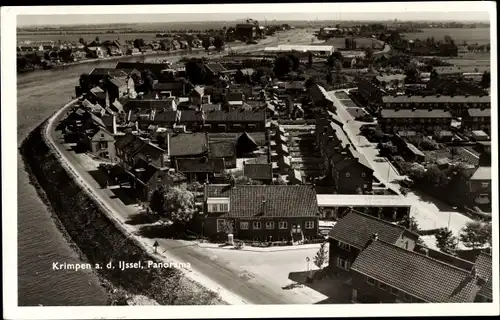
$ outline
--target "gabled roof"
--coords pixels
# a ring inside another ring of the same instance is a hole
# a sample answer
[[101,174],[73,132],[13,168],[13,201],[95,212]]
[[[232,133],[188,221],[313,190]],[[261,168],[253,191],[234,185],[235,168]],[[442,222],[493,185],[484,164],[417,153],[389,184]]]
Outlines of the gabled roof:
[[492,256],[486,253],[482,252],[477,256],[475,263],[475,268],[478,275],[483,278],[486,282],[482,287],[479,294],[488,298],[492,300]]
[[119,70],[111,68],[94,68],[89,74],[89,75],[94,76],[99,76],[103,77],[107,75],[109,75],[113,77],[126,77],[127,75],[123,70]]
[[[405,228],[360,212],[353,210],[337,222],[330,232],[329,236],[334,239],[338,240],[360,249],[364,247],[375,233],[378,234],[379,239],[394,244],[401,236],[406,231],[411,233],[410,231],[405,229]],[[419,237],[416,234],[415,239]]]
[[170,156],[174,157],[179,156],[195,156],[205,154],[208,150],[208,139],[206,133],[181,133],[177,134],[170,134],[169,139],[169,148]]
[[315,84],[310,87],[309,88],[309,92],[313,101],[317,101],[326,100],[332,102],[333,102],[332,98],[330,97],[328,93],[322,86],[318,84]]
[[491,109],[472,108],[468,108],[466,112],[471,117],[491,117]]
[[119,88],[122,87],[126,87],[127,85],[128,84],[124,81],[118,78],[112,78],[111,80],[110,78],[110,83],[114,85]]
[[482,167],[478,167],[471,177],[470,180],[491,180],[492,178],[492,174],[491,167],[480,166]]
[[154,120],[153,118],[154,123],[170,123],[172,124],[176,122],[179,114],[177,111],[157,111],[156,113],[155,111]]
[[247,123],[264,122],[266,118],[265,111],[260,110],[254,111],[243,111],[245,110],[237,111],[233,110],[228,112],[224,111],[217,111],[216,110],[205,113],[205,122],[222,122],[220,123],[229,122],[233,122],[240,123],[242,122]]
[[251,218],[268,217],[308,217],[315,218],[319,216],[319,211],[316,198],[316,194],[312,186],[304,185],[238,185],[233,188],[228,185],[208,185],[205,190],[206,192],[205,197],[228,197],[230,200],[229,212],[223,215],[225,217]]
[[225,164],[223,159],[194,158],[180,158],[176,160],[177,170],[184,173],[222,173],[225,169]]
[[138,139],[138,137],[132,134],[129,133],[121,136],[116,136],[115,139],[116,140],[115,145],[116,149],[122,149],[133,141],[137,139]]
[[153,84],[153,90],[158,91],[164,91],[179,90],[183,88],[184,83],[180,82],[159,82]]
[[383,96],[382,99],[384,103],[451,103],[490,103],[492,97],[488,96],[446,96],[442,95],[416,96],[414,95],[410,96],[402,95],[397,96]]
[[479,288],[476,279],[471,276],[470,272],[439,261],[422,254],[404,249],[386,242],[379,240],[373,242],[359,254],[350,269],[361,273],[427,302],[435,303],[458,302],[472,302]]
[[204,88],[200,86],[196,86],[192,89],[191,93],[194,93],[200,96],[203,96],[204,94]]
[[144,159],[140,158],[136,163],[133,169],[129,171],[137,180],[141,181],[145,186],[149,182],[156,172],[160,170],[160,169],[150,163],[149,163]]
[[402,109],[398,110],[394,109],[381,109],[381,117],[384,118],[452,118],[451,112],[441,109],[434,109],[430,110],[424,109]]
[[212,158],[233,158],[236,152],[235,149],[236,145],[235,142],[231,141],[211,141],[213,142],[209,142],[209,157]]
[[202,112],[198,111],[190,110],[183,110],[185,111],[181,111],[179,122],[181,123],[188,122],[202,122],[203,120],[203,116]]
[[213,74],[217,74],[220,72],[226,71],[226,68],[219,63],[209,63],[204,66]]
[[272,180],[273,175],[272,168],[272,164],[267,163],[265,164],[258,164],[246,163],[244,166],[244,176],[245,176],[251,179],[258,180]]

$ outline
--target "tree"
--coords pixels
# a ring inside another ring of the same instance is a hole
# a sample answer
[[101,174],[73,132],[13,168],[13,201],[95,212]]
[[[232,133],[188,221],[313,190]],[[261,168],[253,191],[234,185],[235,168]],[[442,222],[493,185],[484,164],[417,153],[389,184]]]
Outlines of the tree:
[[435,69],[433,69],[430,74],[430,78],[431,80],[436,79],[438,78],[438,74]]
[[482,221],[469,221],[466,225],[461,231],[460,236],[459,235],[460,240],[466,247],[474,249],[483,246],[488,243],[491,243],[492,235],[491,222],[487,223]]
[[202,41],[202,47],[204,47],[206,51],[209,51],[209,48],[211,44],[210,43],[210,39],[209,37],[205,37]]
[[220,52],[224,47],[225,43],[224,44],[224,40],[222,36],[216,36],[214,40],[214,45],[216,49]]
[[192,192],[191,192],[186,189],[178,187],[169,187],[163,191],[164,203],[164,215],[171,220],[174,224],[185,225],[192,220],[195,210],[194,196]]
[[365,55],[366,59],[371,60],[373,57],[374,51],[373,53],[373,48],[371,47],[366,47],[365,50]]
[[300,61],[298,57],[294,54],[290,54],[286,56],[288,56],[292,62],[292,70],[295,71],[299,68],[300,64]]
[[199,59],[192,58],[192,59],[185,63],[186,74],[191,82],[196,85],[205,83],[204,82],[205,76],[205,69],[203,61]]
[[245,176],[239,176],[234,179],[236,185],[262,185],[262,182],[261,182],[257,180],[252,180],[252,179]]
[[407,215],[402,219],[404,220],[399,221],[397,224],[409,230],[414,232],[418,232],[419,230],[419,226],[414,217],[412,216]]
[[405,69],[405,73],[406,77],[405,82],[410,83],[416,83],[418,80],[419,73],[418,70],[414,64],[409,64]]
[[149,198],[149,206],[153,212],[162,216],[166,213],[164,212],[165,204],[164,189],[161,187],[152,191]]
[[309,52],[308,57],[308,66],[311,67],[313,63],[313,56],[311,52]]
[[231,220],[222,220],[224,221],[220,224],[221,230],[221,232],[225,233],[226,235],[233,234],[234,232],[234,222]]
[[277,58],[276,59],[274,65],[274,73],[279,77],[283,77],[293,70],[293,61],[287,56],[281,56]]
[[140,48],[145,46],[145,42],[144,39],[140,38],[139,39],[135,39],[133,42],[134,47],[139,49]]
[[454,236],[452,231],[445,227],[446,228],[441,228],[437,234],[435,234],[436,242],[436,246],[443,252],[449,254],[455,254],[455,252],[457,245],[457,238]]
[[86,42],[81,36],[79,39],[79,43],[85,45],[86,43]]
[[327,73],[326,80],[328,84],[332,84],[333,80],[333,78],[332,74],[330,70],[328,70]]
[[280,176],[277,177],[279,178],[275,178],[277,179],[273,181],[273,184],[278,185],[287,185],[287,181],[283,178],[284,177],[280,175]]
[[480,84],[483,88],[489,88],[491,83],[491,77],[490,73],[491,72],[485,71],[482,76]]
[[326,249],[326,242],[323,242],[320,247],[318,251],[314,257],[313,256],[313,261],[316,266],[317,266],[320,270],[326,261],[327,261],[328,257],[328,253]]
[[97,37],[96,35],[95,42],[99,44],[100,42],[100,40],[98,36]]

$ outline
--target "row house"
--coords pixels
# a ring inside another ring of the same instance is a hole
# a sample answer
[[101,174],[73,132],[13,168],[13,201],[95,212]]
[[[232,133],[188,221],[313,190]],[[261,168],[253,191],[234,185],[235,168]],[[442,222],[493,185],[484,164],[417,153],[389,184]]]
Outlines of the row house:
[[245,110],[237,111],[218,111],[214,110],[204,114],[204,128],[211,131],[234,132],[242,132],[246,131],[250,132],[259,131],[265,131],[266,125],[266,115],[265,111],[243,111]]
[[373,170],[365,156],[360,153],[352,146],[350,141],[343,129],[339,124],[334,121],[318,117],[316,121],[316,142],[322,155],[325,174],[333,181],[336,191],[341,194],[351,194],[368,192],[372,190],[373,174]]
[[316,194],[313,188],[307,185],[206,185],[204,193],[204,216],[202,220],[204,234],[210,237],[225,237],[225,225],[230,225],[235,239],[259,241],[302,241],[306,239],[315,239],[318,235],[318,223],[319,211],[316,198]]
[[388,95],[382,97],[383,109],[426,109],[430,110],[437,109],[449,110],[454,116],[460,116],[463,111],[469,108],[491,108],[491,97],[486,95],[480,96],[467,95],[463,96],[447,96],[438,94],[438,95],[419,96],[413,95],[409,96],[405,95],[390,96]]
[[129,133],[128,133],[123,136],[116,137],[116,141],[115,145],[116,149],[116,155],[119,163],[125,170],[129,170],[135,166],[139,159],[143,159],[157,167],[162,168],[166,165],[165,156],[167,151],[150,142],[150,141]]
[[349,271],[361,252],[372,242],[376,240],[382,240],[389,243],[400,246],[407,250],[414,250],[418,237],[418,235],[402,227],[382,219],[354,210],[352,210],[336,223],[330,231],[329,236],[329,265],[334,270],[342,272]]
[[461,201],[463,201],[465,205],[472,207],[477,206],[488,212],[491,212],[492,204],[492,175],[491,166],[481,166],[468,170],[464,170],[453,176],[453,185],[459,188],[460,194],[467,196],[461,197]]
[[221,179],[222,176],[226,169],[225,162],[223,158],[211,158],[207,156],[199,158],[181,158],[175,159],[175,166],[176,170],[185,174],[190,182],[196,181],[205,183],[209,183],[217,179]]
[[326,90],[322,86],[318,84],[315,84],[310,86],[307,90],[313,104],[313,106],[318,108],[325,109],[332,112],[335,112],[336,108],[332,99]]
[[133,188],[138,199],[142,201],[148,201],[153,190],[154,191],[161,187],[170,186],[179,186],[186,183],[187,179],[185,175],[172,169],[166,168],[160,168],[149,161],[142,158],[140,158],[128,172],[131,188]]
[[271,184],[273,181],[273,169],[271,163],[246,163],[245,161],[243,168],[243,175],[251,179],[251,180],[258,181],[264,184]]
[[445,129],[451,127],[452,118],[452,114],[448,111],[440,109],[417,109],[385,109],[381,110],[378,119],[379,124],[384,132],[390,132],[402,130],[411,130],[433,132],[437,130]]
[[382,240],[375,240],[364,248],[351,266],[352,284],[352,301],[364,303],[470,303],[475,301],[487,282],[483,275],[478,272],[475,266],[470,269],[463,269],[442,261],[432,258],[425,254],[406,249]]
[[481,108],[471,108],[464,111],[462,115],[461,129],[466,132],[477,130],[482,130],[488,133],[491,132],[491,109]]

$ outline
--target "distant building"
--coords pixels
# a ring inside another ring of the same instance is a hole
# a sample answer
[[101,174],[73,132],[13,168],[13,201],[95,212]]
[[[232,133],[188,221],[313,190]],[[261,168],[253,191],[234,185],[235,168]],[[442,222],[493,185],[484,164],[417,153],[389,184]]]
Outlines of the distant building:
[[245,23],[243,24],[237,24],[235,27],[235,33],[237,38],[241,40],[251,40],[257,38],[257,30],[258,26],[254,24]]

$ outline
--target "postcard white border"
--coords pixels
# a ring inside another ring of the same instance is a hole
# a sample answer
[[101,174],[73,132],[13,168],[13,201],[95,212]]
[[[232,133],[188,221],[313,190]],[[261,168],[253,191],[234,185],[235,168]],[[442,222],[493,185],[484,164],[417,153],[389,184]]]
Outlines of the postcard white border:
[[[111,14],[186,13],[193,12],[193,6],[178,5],[170,6],[146,6],[115,6],[1,7],[2,109],[2,201],[4,284],[3,289],[4,305],[4,319],[52,319],[125,318],[219,318],[260,317],[289,317],[390,316],[463,315],[493,315],[499,313],[498,266],[498,198],[493,198],[493,272],[494,276],[493,293],[496,304],[427,304],[423,307],[417,304],[369,305],[289,305],[285,307],[278,305],[263,305],[182,307],[178,306],[144,307],[17,307],[17,170],[12,169],[17,166],[17,145],[16,78],[15,48],[16,44],[16,16],[27,14],[37,15],[48,14]],[[490,15],[491,45],[491,52],[497,53],[496,14],[496,3],[479,1],[457,2],[360,3],[254,4],[197,5],[195,11],[209,13],[314,12],[397,12],[412,11],[421,13],[428,12],[445,12],[451,9],[455,12],[488,11]],[[497,54],[491,54],[492,86],[492,151],[493,194],[498,194],[498,135]]]

